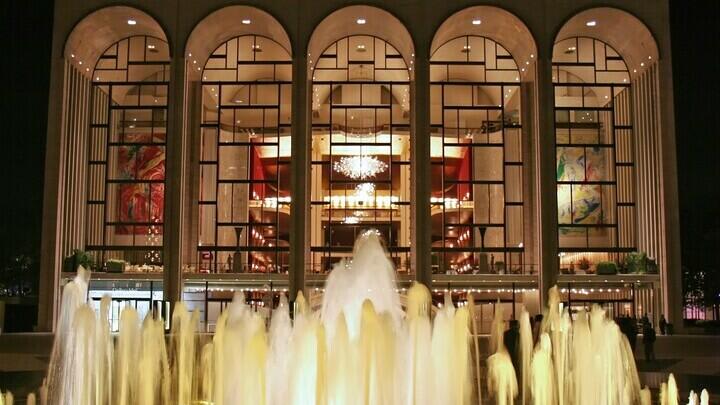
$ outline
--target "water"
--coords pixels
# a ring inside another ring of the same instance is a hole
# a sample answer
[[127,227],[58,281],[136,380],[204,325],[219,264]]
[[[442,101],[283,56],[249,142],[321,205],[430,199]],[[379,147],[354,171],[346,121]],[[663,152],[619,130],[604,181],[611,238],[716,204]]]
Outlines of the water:
[[[164,333],[162,320],[149,317],[142,321],[131,307],[122,311],[118,336],[111,335],[108,316],[109,300],[104,298],[98,314],[85,302],[88,278],[84,270],[64,288],[62,311],[46,383],[39,390],[40,404],[81,405],[249,404],[274,405],[465,405],[470,403],[560,405],[651,404],[650,390],[641,389],[630,347],[614,322],[597,306],[590,313],[579,312],[574,322],[560,302],[556,288],[551,291],[538,342],[534,344],[529,314],[521,309],[517,359],[520,370],[515,370],[502,336],[505,328],[501,306],[497,306],[490,340],[492,351],[482,354],[473,320],[475,307],[471,296],[467,304],[455,308],[449,296],[433,315],[429,289],[417,283],[408,290],[405,312],[396,285],[394,268],[375,233],[367,233],[357,241],[352,259],[338,264],[329,277],[320,311],[312,312],[301,293],[294,304],[294,320],[290,316],[290,306],[284,296],[269,320],[246,305],[243,295],[238,293],[218,319],[214,336],[198,334],[198,313],[189,312],[183,303],[176,304],[169,337]],[[678,405],[678,390],[672,375],[661,391],[660,400],[663,405]],[[708,405],[708,394],[704,390],[700,396],[690,395],[690,403]],[[0,395],[0,405],[13,402],[11,394]]]

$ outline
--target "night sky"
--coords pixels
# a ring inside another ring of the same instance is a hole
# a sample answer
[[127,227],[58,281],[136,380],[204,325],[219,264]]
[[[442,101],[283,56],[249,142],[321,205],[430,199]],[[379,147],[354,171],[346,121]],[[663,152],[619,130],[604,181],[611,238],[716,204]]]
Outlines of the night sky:
[[[720,119],[720,85],[719,29],[720,0],[671,0],[671,19],[678,165],[681,212],[683,265],[690,267],[720,270],[720,134],[718,123]],[[0,135],[1,170],[3,192],[0,198],[0,266],[10,257],[20,254],[39,255],[42,211],[43,175],[52,28],[52,2],[39,0],[2,0],[2,41],[9,52],[1,55],[3,86],[2,109],[4,130]]]

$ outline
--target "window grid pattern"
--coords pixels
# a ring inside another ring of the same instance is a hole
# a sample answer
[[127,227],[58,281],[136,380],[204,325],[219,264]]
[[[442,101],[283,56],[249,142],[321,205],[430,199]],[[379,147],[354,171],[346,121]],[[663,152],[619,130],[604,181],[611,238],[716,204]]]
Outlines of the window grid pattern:
[[553,80],[555,92],[555,138],[557,173],[559,249],[562,263],[569,265],[592,256],[594,260],[618,260],[624,253],[636,250],[635,168],[630,77],[626,64],[617,52],[602,41],[585,37],[576,37],[557,42],[553,56]]
[[[393,46],[380,38],[369,36],[351,36],[339,40],[326,49],[313,67],[313,94],[311,194],[311,260],[308,271],[317,273],[330,271],[334,263],[351,254],[355,238],[367,230],[375,230],[380,233],[399,272],[409,272],[410,256],[410,192],[409,70],[402,56]],[[351,157],[359,164],[371,164],[376,161],[380,169],[375,173],[359,174],[340,170],[343,164],[352,162]]]
[[462,36],[451,40],[440,46],[433,54],[430,62],[431,84],[431,161],[433,177],[431,195],[433,272],[455,274],[501,273],[525,273],[523,234],[523,146],[520,102],[519,69],[512,56],[498,43],[482,36]]
[[162,265],[167,107],[170,62],[168,45],[164,40],[149,36],[133,36],[119,41],[108,48],[98,59],[92,73],[90,135],[87,154],[88,164],[87,197],[86,250],[95,253],[97,262],[102,263],[109,259],[119,259],[134,264]]
[[271,39],[256,35],[244,35],[229,40],[218,47],[208,59],[202,72],[202,112],[200,136],[200,178],[198,223],[199,227],[197,270],[201,272],[246,272],[287,273],[289,256],[290,171],[291,61],[290,53]]

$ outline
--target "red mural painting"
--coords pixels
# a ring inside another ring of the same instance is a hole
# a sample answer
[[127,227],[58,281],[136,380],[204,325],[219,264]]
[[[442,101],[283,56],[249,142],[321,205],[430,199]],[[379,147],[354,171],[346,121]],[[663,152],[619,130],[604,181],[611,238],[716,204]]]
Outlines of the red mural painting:
[[[155,222],[162,223],[164,214],[164,183],[129,183],[120,185],[118,191],[118,220],[125,223],[129,222],[148,223]],[[163,143],[156,145],[141,144],[118,147],[118,174],[120,179],[141,181],[154,180],[165,180],[165,147]],[[147,234],[148,226],[133,226],[125,225],[116,227],[116,234]],[[149,142],[150,134],[125,134],[125,142],[132,143]],[[154,142],[163,142],[164,138],[158,140],[156,134]]]

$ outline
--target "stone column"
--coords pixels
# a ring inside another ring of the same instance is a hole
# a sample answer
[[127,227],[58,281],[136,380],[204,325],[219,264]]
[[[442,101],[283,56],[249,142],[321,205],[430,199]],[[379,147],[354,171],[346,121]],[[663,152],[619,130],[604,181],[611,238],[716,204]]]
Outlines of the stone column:
[[62,161],[61,146],[64,142],[61,129],[63,122],[63,91],[66,69],[64,58],[56,55],[52,60],[49,94],[49,101],[45,164],[42,236],[41,243],[37,331],[54,332],[58,301],[59,277],[62,264],[58,252],[59,241],[58,234],[60,221],[59,214],[61,191],[61,183]]
[[[557,205],[554,118],[554,90],[552,82],[552,66],[551,55],[540,55],[535,65],[535,78],[537,85],[537,95],[535,99],[535,106],[536,116],[534,122],[537,128],[536,143],[538,152],[537,179],[538,188],[537,201],[539,208],[539,233],[538,248],[540,263],[540,276],[539,285],[541,309],[546,303],[548,290],[557,283],[559,269],[558,252]],[[531,72],[524,79],[526,81]]]
[[416,280],[431,288],[432,277],[431,256],[431,224],[430,205],[431,187],[430,183],[431,169],[430,110],[429,59],[423,52],[417,54],[414,60],[415,75],[411,87],[412,112],[411,131],[411,186],[411,219],[411,252],[412,261],[411,268],[415,270]]
[[292,123],[291,160],[291,191],[292,195],[290,223],[290,258],[289,281],[289,300],[294,301],[298,291],[304,290],[305,280],[305,265],[308,261],[309,253],[310,227],[306,226],[310,213],[309,193],[310,189],[310,149],[311,145],[310,132],[310,109],[308,67],[307,55],[303,52],[295,55],[293,59]]
[[[187,160],[186,145],[186,140],[189,129],[185,127],[185,67],[186,61],[184,57],[174,57],[171,63],[170,70],[170,81],[168,97],[165,196],[165,205],[163,239],[164,244],[163,255],[164,270],[163,275],[164,300],[171,302],[171,314],[174,308],[174,303],[182,299],[182,226],[185,177],[185,165]],[[183,50],[176,50],[175,55],[183,55]]]

